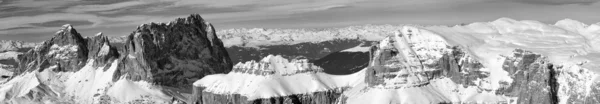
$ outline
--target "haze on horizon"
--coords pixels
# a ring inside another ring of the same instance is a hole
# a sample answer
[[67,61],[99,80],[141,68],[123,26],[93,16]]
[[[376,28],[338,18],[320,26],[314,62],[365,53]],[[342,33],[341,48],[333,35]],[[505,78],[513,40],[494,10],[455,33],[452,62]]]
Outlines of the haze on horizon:
[[209,0],[124,0],[120,1],[112,0],[0,0],[0,40],[20,40],[32,42],[39,42],[50,38],[64,24],[72,24],[83,36],[91,36],[101,32],[109,36],[122,36],[130,34],[138,25],[153,22],[165,22],[194,13],[202,15],[204,19],[213,24],[217,30],[236,28],[323,28],[342,27],[354,25],[377,24],[408,24],[431,25],[451,25],[467,23],[492,21],[502,17],[512,18],[518,20],[535,20],[550,24],[566,18],[577,20],[587,24],[592,24],[600,22],[600,5],[599,0],[221,0],[217,1]]

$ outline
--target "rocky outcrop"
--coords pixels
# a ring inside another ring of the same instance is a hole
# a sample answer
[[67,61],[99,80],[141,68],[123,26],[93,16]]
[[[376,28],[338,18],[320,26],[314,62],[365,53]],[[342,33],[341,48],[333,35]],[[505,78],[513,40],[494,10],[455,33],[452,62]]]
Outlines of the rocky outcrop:
[[88,59],[93,59],[100,58],[104,60],[97,64],[103,64],[110,59],[114,59],[118,56],[116,52],[114,47],[110,46],[110,43],[107,41],[105,36],[100,35],[93,37],[83,38],[72,26],[67,24],[63,26],[61,30],[58,31],[52,39],[46,41],[25,53],[19,56],[19,66],[15,73],[18,74],[35,70],[43,71],[43,70],[52,66],[58,66],[54,70],[61,71],[77,71],[85,65]]
[[111,60],[114,60],[114,58],[118,58],[120,56],[118,52],[116,47],[112,45],[107,36],[105,36],[101,33],[98,33],[98,34],[92,37],[86,37],[88,52],[89,52],[87,57],[91,59],[95,59],[94,64],[94,65],[99,66],[105,65],[110,63]]
[[518,97],[517,103],[522,104],[540,103],[549,104],[554,104],[558,103],[558,84],[556,80],[556,67],[540,54],[536,54],[528,51],[517,49],[514,53],[513,57],[509,57],[503,64],[503,69],[507,71],[511,76],[515,80],[509,86],[504,89],[500,89],[498,92],[505,95],[510,96]]
[[335,103],[336,99],[341,95],[343,89],[330,90],[319,92],[315,92],[304,94],[298,94],[267,98],[255,99],[250,99],[246,97],[239,94],[216,94],[209,92],[203,91],[204,87],[194,87],[194,95],[198,95],[191,98],[195,101],[199,101],[192,104],[331,104]]
[[132,33],[128,36],[122,53],[123,57],[119,60],[123,63],[119,63],[120,74],[126,76],[127,78],[135,81],[142,80],[155,83],[163,86],[191,88],[191,83],[205,75],[217,73],[225,73],[231,71],[232,64],[227,53],[224,48],[222,43],[217,37],[211,24],[203,20],[199,15],[195,14],[185,18],[179,18],[169,23],[156,23],[144,24],[140,26]]
[[451,47],[452,51],[443,55],[438,61],[427,66],[433,67],[435,69],[441,69],[439,70],[435,70],[430,72],[431,74],[430,79],[445,77],[450,78],[453,82],[467,86],[476,86],[475,80],[482,79],[488,77],[490,73],[485,71],[479,70],[485,67],[478,61],[474,59],[459,47]]
[[[0,87],[9,92],[0,92],[6,95],[0,102],[11,100],[32,101],[29,103],[41,102],[49,99],[53,102],[64,102],[83,102],[95,101],[99,99],[103,101],[116,103],[135,102],[168,102],[170,96],[175,101],[187,101],[183,95],[191,89],[192,82],[209,74],[230,72],[232,64],[222,43],[217,37],[212,26],[195,13],[186,18],[181,18],[169,23],[153,23],[141,25],[130,35],[126,37],[125,43],[112,43],[110,38],[101,33],[85,38],[70,25],[64,25],[61,30],[56,33],[52,39],[46,41],[18,57],[18,67],[11,76],[9,84]],[[136,93],[120,94],[131,87],[154,93]],[[35,88],[33,90],[18,88],[10,88],[6,86],[18,86]],[[128,94],[135,97],[120,97]],[[30,82],[33,84],[23,84],[22,82]],[[12,95],[17,92],[20,95]],[[31,93],[25,97],[22,95]],[[64,74],[59,72],[69,72]]]
[[431,71],[443,70],[445,69],[435,69],[436,64],[457,64],[456,62],[442,63],[437,63],[439,59],[450,53],[451,49],[447,48],[449,47],[442,38],[434,35],[428,35],[420,34],[419,30],[414,28],[406,27],[394,35],[384,39],[377,45],[373,46],[370,50],[370,59],[369,66],[367,69],[365,81],[370,87],[379,86],[386,88],[392,88],[416,86],[428,83],[432,76]]
[[270,55],[259,61],[251,61],[243,63],[239,63],[234,66],[233,71],[227,74],[220,74],[210,75],[194,83],[194,90],[192,95],[189,99],[188,103],[213,104],[225,104],[229,103],[242,104],[252,103],[269,104],[329,104],[334,102],[337,97],[341,94],[343,88],[349,87],[342,80],[354,82],[358,80],[351,79],[357,77],[346,77],[342,78],[324,73],[323,69],[311,63],[306,59],[296,59],[288,60],[279,55]]
[[278,75],[286,76],[301,73],[312,73],[323,72],[323,69],[311,63],[309,63],[307,59],[292,59],[292,60],[288,62],[288,60],[279,55],[275,56],[276,55],[269,55],[262,60],[257,62],[257,61],[252,60],[244,63],[240,63],[236,64],[231,72],[259,75],[264,76],[277,74]]

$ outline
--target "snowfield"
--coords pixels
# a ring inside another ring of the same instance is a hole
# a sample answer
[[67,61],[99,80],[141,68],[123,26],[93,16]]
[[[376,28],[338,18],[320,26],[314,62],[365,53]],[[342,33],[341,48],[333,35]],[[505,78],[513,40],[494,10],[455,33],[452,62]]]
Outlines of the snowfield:
[[[80,70],[76,72],[56,72],[50,71],[57,66],[48,68],[41,72],[35,71],[31,72],[27,72],[12,79],[4,84],[0,84],[0,101],[6,103],[34,103],[38,102],[51,103],[97,103],[101,102],[108,103],[130,103],[134,102],[143,103],[166,103],[171,101],[171,98],[163,93],[161,88],[143,81],[131,81],[121,78],[117,81],[113,83],[113,76],[117,69],[118,61],[108,64],[109,68],[101,67],[93,67],[94,60],[89,60],[85,66]],[[42,96],[52,96],[51,98],[41,99],[33,99]],[[27,95],[30,93],[37,93],[41,95]]]
[[[249,100],[261,98],[266,98],[291,95],[296,94],[303,94],[315,92],[331,90],[332,89],[353,86],[364,80],[364,70],[350,75],[332,75],[321,72],[323,71],[311,72],[302,72],[291,74],[284,72],[290,72],[290,70],[306,70],[310,67],[301,67],[305,65],[297,64],[301,62],[292,63],[296,61],[295,60],[291,63],[286,59],[280,56],[269,55],[269,56],[260,61],[270,65],[267,69],[263,69],[260,67],[250,67],[250,70],[271,70],[275,71],[275,74],[265,75],[261,75],[249,73],[237,72],[233,71],[227,74],[215,74],[206,76],[200,80],[196,81],[193,85],[197,86],[206,87],[205,91],[218,94],[239,94],[248,98]],[[239,67],[251,65],[258,66],[265,66],[258,63],[254,63],[250,64],[238,64],[233,67]]]
[[[382,41],[376,46],[396,49],[399,54],[392,57],[401,57],[401,65],[394,63],[385,65],[399,67],[405,64],[410,67],[434,63],[450,50],[450,46],[458,46],[470,56],[461,58],[458,62],[479,61],[484,65],[480,71],[491,73],[485,78],[478,78],[473,82],[477,86],[470,86],[459,84],[450,78],[442,77],[424,81],[422,77],[414,79],[404,78],[410,81],[423,83],[398,87],[387,87],[369,86],[365,79],[368,67],[350,75],[332,75],[324,73],[323,69],[303,59],[287,59],[277,55],[270,55],[258,61],[250,61],[236,64],[231,72],[224,74],[212,74],[198,80],[191,78],[195,87],[203,87],[205,92],[217,94],[238,94],[251,100],[301,94],[310,94],[316,92],[347,88],[342,94],[344,98],[339,101],[354,104],[386,104],[391,103],[414,104],[445,103],[464,103],[468,102],[485,103],[513,103],[519,99],[502,95],[497,95],[495,91],[502,87],[500,82],[514,82],[508,72],[503,69],[503,65],[516,48],[543,54],[557,67],[558,98],[560,104],[567,104],[571,97],[590,97],[593,89],[598,81],[600,70],[600,24],[586,24],[570,19],[561,20],[552,25],[530,20],[519,21],[508,18],[502,18],[490,22],[480,22],[463,25],[449,26],[384,25],[353,26],[342,28],[314,29],[233,29],[217,31],[218,36],[224,43],[225,47],[237,46],[252,47],[270,45],[288,45],[309,42],[313,43],[339,39],[356,39],[366,41]],[[173,97],[165,93],[164,88],[145,81],[134,81],[126,79],[126,75],[115,79],[119,71],[118,66],[121,60],[116,60],[106,65],[94,65],[94,58],[86,62],[84,67],[74,72],[54,72],[55,66],[39,71],[27,72],[14,76],[11,70],[0,68],[0,76],[5,77],[12,77],[12,79],[0,79],[0,103],[16,103],[20,104],[39,103],[173,103]],[[75,52],[80,51],[78,46],[70,45],[62,46],[52,45],[45,56],[51,56],[55,59],[65,60],[76,58]],[[359,45],[341,52],[369,52],[372,47]],[[22,53],[7,51],[0,54],[0,60],[14,58]],[[421,70],[398,71],[395,75],[435,70],[430,68],[421,68]],[[384,80],[384,84],[395,84],[402,82],[397,75],[392,78]],[[186,63],[196,63],[175,60],[177,65],[168,67],[188,67]],[[107,43],[100,50],[99,55],[107,55],[109,50]],[[411,34],[410,38],[399,36],[403,34]],[[134,58],[133,54],[121,57]]]

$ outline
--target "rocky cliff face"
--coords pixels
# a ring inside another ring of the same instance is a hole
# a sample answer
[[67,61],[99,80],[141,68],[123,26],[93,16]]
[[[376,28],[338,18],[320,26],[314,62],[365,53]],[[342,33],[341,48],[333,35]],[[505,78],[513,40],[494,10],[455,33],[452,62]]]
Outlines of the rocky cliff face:
[[198,102],[192,102],[192,104],[333,104],[341,94],[342,90],[341,89],[335,90],[330,90],[319,92],[314,92],[303,94],[297,94],[274,97],[257,99],[249,99],[249,98],[239,94],[217,94],[203,91],[204,87],[194,87],[194,95],[191,99]]
[[92,37],[83,38],[71,25],[64,25],[61,30],[58,31],[52,39],[46,41],[25,53],[19,56],[19,65],[18,70],[15,71],[15,74],[19,74],[36,70],[43,71],[43,70],[52,66],[58,66],[55,71],[70,71],[72,72],[77,71],[83,67],[88,59],[93,59],[100,58],[103,60],[98,64],[103,64],[112,59],[118,57],[118,55],[115,48],[110,45],[105,36],[99,35]]
[[192,15],[186,18],[181,18],[169,23],[156,23],[144,24],[140,26],[132,33],[128,37],[125,43],[123,57],[119,60],[123,63],[119,65],[120,75],[127,75],[127,78],[135,81],[142,80],[151,82],[155,82],[160,85],[174,87],[181,87],[186,86],[189,88],[194,81],[206,75],[216,73],[225,73],[230,71],[233,64],[223,46],[222,42],[217,38],[212,25],[205,21],[198,15]]
[[230,72],[232,64],[221,41],[217,38],[213,27],[198,15],[194,14],[168,23],[153,23],[141,25],[131,34],[126,38],[126,42],[117,47],[111,42],[109,38],[100,33],[94,36],[84,38],[70,25],[65,25],[55,35],[52,39],[46,41],[18,57],[19,64],[12,77],[6,83],[0,84],[0,95],[6,95],[0,97],[1,102],[24,103],[48,102],[61,103],[81,103],[85,102],[102,103],[169,103],[175,101],[186,101],[183,93],[190,91],[192,82],[209,74]]
[[244,104],[249,103],[272,104],[329,104],[335,102],[336,98],[341,94],[343,88],[347,87],[349,83],[344,83],[345,79],[349,82],[354,81],[353,78],[357,78],[361,76],[341,77],[324,73],[323,69],[311,63],[306,59],[296,59],[288,60],[280,56],[270,55],[259,61],[251,61],[243,63],[239,63],[233,67],[233,71],[227,74],[220,74],[210,75],[194,83],[194,92],[188,103],[213,104],[218,104],[237,103]]
[[514,55],[506,60],[503,65],[503,69],[507,71],[511,76],[514,80],[509,86],[504,89],[500,89],[499,93],[509,96],[513,96],[518,97],[517,103],[521,104],[542,103],[549,104],[553,104],[558,103],[558,84],[556,80],[557,73],[554,65],[548,62],[545,58],[538,54],[535,54],[531,52],[520,50],[515,50]]

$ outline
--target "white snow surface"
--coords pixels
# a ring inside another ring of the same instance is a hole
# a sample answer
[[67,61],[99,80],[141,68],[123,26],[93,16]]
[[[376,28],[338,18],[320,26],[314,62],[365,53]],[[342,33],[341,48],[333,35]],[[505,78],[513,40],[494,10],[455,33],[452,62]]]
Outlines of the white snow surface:
[[[260,75],[233,71],[227,74],[217,74],[209,75],[195,82],[193,86],[206,87],[205,91],[217,94],[239,94],[246,97],[250,100],[261,98],[266,98],[298,94],[303,94],[329,90],[337,88],[348,87],[352,86],[364,80],[364,70],[350,75],[332,75],[321,72],[309,72],[297,73],[289,75],[285,75],[281,73],[265,75]],[[261,61],[265,62],[269,62],[273,67],[268,68],[276,71],[295,70],[304,70],[303,67],[297,67],[292,64],[287,63],[287,60],[279,56],[268,56]],[[257,70],[265,70],[258,67],[253,67]],[[239,64],[235,66],[237,67],[244,64]],[[285,66],[289,64],[293,66]]]
[[[0,76],[13,76],[13,72],[6,69],[3,68],[8,66],[6,65],[4,65],[0,64]],[[0,84],[2,84],[6,82],[9,78],[0,78]]]
[[[41,72],[36,71],[28,72],[16,77],[5,84],[0,84],[0,102],[7,103],[40,103],[42,102],[36,102],[25,95],[29,93],[43,93],[51,99],[44,99],[43,103],[97,103],[101,102],[120,103],[129,103],[133,102],[142,103],[167,103],[171,101],[171,97],[169,97],[163,93],[160,88],[144,81],[130,81],[122,78],[114,83],[113,79],[119,61],[115,61],[111,64],[109,68],[101,67],[93,67],[94,60],[89,60],[85,66],[80,70],[76,72],[56,72],[50,71],[57,67],[53,66]],[[103,96],[107,96],[108,101],[101,100]]]
[[450,27],[446,26],[433,26],[421,27],[444,37],[449,43],[465,47],[475,55],[479,60],[483,60],[485,66],[491,68],[498,68],[493,65],[499,65],[494,61],[496,57],[490,57],[488,56],[506,55],[510,56],[510,52],[517,48],[527,50],[547,56],[552,63],[570,65],[577,64],[583,62],[590,62],[582,65],[585,68],[590,69],[596,72],[600,71],[600,27],[596,24],[587,25],[577,21],[569,19],[561,20],[552,25],[530,20],[525,20],[519,21],[507,18],[501,18],[491,22],[479,22],[461,26],[458,25]]
[[440,78],[429,81],[431,83],[423,86],[407,87],[392,89],[373,87],[368,87],[365,83],[361,83],[354,87],[343,93],[343,95],[348,97],[345,102],[349,104],[426,104],[449,103],[495,103],[508,102],[510,98],[508,97],[497,95],[493,93],[489,92],[482,91],[475,87],[471,86],[466,88],[459,84],[454,83],[451,79],[447,78]]
[[1,52],[0,55],[0,60],[10,59],[14,59],[17,58],[18,54],[19,55],[23,53],[12,51],[8,51],[6,52]]
[[363,46],[363,44],[362,44],[355,46],[355,47],[343,50],[340,52],[369,52],[369,51],[371,47],[369,46]]

